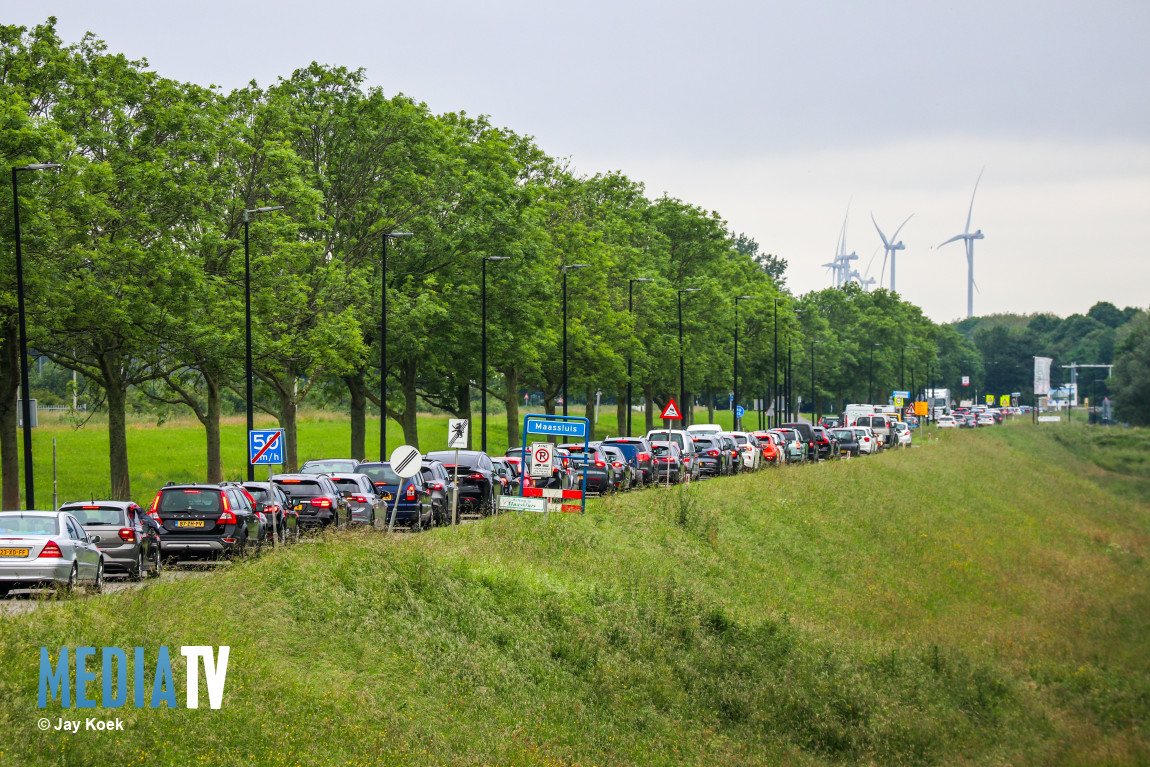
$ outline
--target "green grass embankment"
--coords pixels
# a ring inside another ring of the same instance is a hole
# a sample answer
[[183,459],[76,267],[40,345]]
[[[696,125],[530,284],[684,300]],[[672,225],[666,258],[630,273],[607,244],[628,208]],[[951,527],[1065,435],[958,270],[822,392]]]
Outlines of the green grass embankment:
[[[1150,507],[1097,481],[1098,468],[1045,432],[1020,424],[993,429],[944,433],[940,441],[911,451],[703,483],[687,492],[658,490],[591,501],[587,517],[510,516],[393,541],[367,531],[342,533],[205,576],[56,605],[0,621],[0,764],[102,764],[112,752],[121,764],[907,764],[1143,764],[1150,760],[1150,671],[1148,667]],[[130,730],[119,734],[37,732],[35,718],[60,716],[59,708],[36,709],[39,646],[172,646],[181,703],[184,673],[177,646],[229,644],[233,650],[222,710],[94,709],[88,715],[123,717]]]

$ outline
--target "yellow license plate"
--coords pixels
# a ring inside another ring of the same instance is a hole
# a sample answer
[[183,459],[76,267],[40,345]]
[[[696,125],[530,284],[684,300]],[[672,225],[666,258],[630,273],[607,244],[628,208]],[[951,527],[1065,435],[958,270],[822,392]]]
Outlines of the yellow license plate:
[[3,548],[5,549],[0,549],[0,556],[7,557],[27,557],[30,549]]
[[197,528],[203,528],[206,523],[202,520],[181,520],[176,522],[176,527]]
[[303,504],[302,503],[298,504],[297,504],[293,507],[295,511],[302,511],[303,509]]
[[387,492],[383,492],[380,497],[384,500],[391,500],[393,497],[391,493]]

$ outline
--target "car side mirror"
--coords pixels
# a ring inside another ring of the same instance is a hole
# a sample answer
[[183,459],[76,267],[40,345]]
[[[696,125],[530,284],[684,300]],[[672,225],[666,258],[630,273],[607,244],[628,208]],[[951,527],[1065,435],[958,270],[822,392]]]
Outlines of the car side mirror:
[[100,535],[93,535],[95,534],[89,536],[89,543],[97,544],[101,542],[102,538]]

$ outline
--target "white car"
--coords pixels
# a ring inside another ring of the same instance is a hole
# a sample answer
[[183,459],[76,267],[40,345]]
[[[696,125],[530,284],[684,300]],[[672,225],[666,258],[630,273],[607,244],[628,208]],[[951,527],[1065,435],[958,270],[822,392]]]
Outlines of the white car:
[[912,443],[912,436],[910,428],[908,424],[900,421],[895,423],[894,428],[897,441],[897,446],[902,447],[909,447]]
[[740,455],[744,470],[756,471],[761,467],[762,452],[753,435],[747,432],[740,431],[728,432],[734,438],[740,452]]
[[0,515],[0,596],[14,589],[30,589],[56,586],[71,591],[82,582],[90,584],[94,591],[103,586],[104,559],[97,545],[102,536],[88,534],[73,514],[61,511],[2,511]]
[[936,419],[936,426],[939,428],[958,428],[958,424],[953,416],[942,415]]
[[985,412],[979,414],[977,418],[977,426],[993,426],[996,422],[994,418],[990,413]]
[[869,427],[859,427],[850,427],[857,437],[859,444],[859,450],[860,454],[873,454],[879,452],[879,444],[877,439]]

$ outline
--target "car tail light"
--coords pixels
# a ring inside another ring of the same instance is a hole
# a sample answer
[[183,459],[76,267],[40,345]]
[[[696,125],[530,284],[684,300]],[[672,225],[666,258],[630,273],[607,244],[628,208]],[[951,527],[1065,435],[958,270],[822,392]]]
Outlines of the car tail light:
[[440,483],[434,483],[431,487],[432,490],[443,490],[444,488],[442,484]]
[[597,467],[601,468],[606,466],[606,465],[603,461],[599,461],[597,460],[594,465]]
[[638,455],[638,461],[646,461],[650,460],[650,454],[641,451]]
[[312,506],[322,508],[331,508],[332,504],[331,500],[327,498],[312,498],[310,502]]
[[124,541],[130,543],[136,542],[136,538],[135,531],[131,528],[121,528],[118,533],[119,537]]
[[62,558],[62,553],[58,545],[55,541],[49,540],[38,556],[38,558]]
[[508,487],[508,480],[505,478],[500,477],[500,480],[504,488]]
[[223,538],[222,540],[226,543],[233,544],[237,541],[233,538]]
[[238,519],[232,511],[228,510],[224,510],[221,514],[217,521],[218,524],[231,524],[233,525],[238,524]]
[[355,496],[352,496],[352,501],[359,503],[366,503],[369,501],[365,496],[359,495]]
[[416,500],[416,491],[414,485],[409,485],[406,492],[406,500]]
[[710,450],[707,452],[708,456],[714,457],[718,457],[719,455],[719,451],[715,450]]
[[82,505],[81,508],[84,509],[98,509],[101,508],[97,505]]
[[484,475],[480,473],[474,473],[470,474],[470,479],[475,480],[480,480],[484,479]]
[[158,510],[158,507],[162,493],[158,492],[155,497],[149,509],[148,514],[151,518],[157,522],[161,522]]

